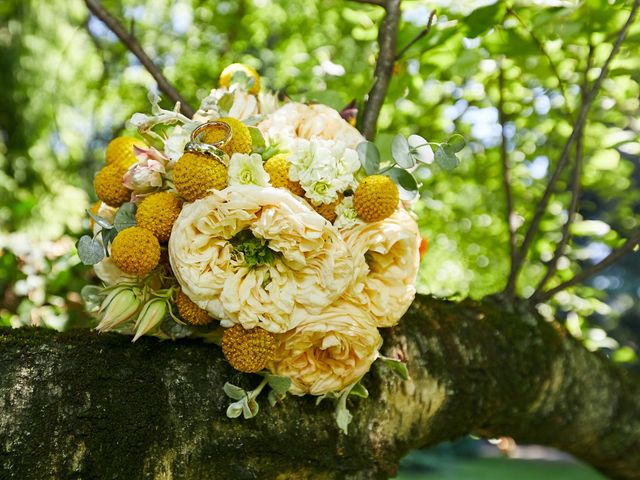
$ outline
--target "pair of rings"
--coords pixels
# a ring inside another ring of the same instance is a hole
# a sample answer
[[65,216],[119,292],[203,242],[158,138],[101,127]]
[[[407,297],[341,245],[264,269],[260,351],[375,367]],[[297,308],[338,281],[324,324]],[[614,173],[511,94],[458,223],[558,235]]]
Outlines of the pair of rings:
[[[207,154],[214,157],[220,161],[223,161],[225,153],[220,148],[230,140],[232,133],[230,126],[224,122],[214,121],[210,121],[198,126],[192,133],[190,141],[185,146],[184,152]],[[224,129],[225,133],[222,139],[214,143],[205,143],[202,139],[205,131],[211,127]]]

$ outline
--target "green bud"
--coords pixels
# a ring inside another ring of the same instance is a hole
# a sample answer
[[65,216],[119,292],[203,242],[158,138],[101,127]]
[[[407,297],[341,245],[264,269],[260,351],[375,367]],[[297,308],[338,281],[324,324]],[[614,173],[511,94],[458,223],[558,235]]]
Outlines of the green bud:
[[134,342],[141,336],[147,333],[159,325],[165,318],[167,307],[166,299],[158,298],[151,300],[144,305],[138,317],[136,324],[136,332],[132,341]]
[[126,287],[114,289],[108,296],[101,307],[101,320],[96,329],[101,332],[108,331],[113,329],[131,319],[139,309],[141,303],[139,297],[133,289]]

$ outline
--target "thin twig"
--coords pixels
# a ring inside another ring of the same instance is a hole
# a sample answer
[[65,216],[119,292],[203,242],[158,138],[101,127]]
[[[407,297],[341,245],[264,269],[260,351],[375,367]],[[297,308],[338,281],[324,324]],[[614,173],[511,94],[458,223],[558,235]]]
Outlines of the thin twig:
[[602,271],[615,263],[625,255],[633,250],[640,242],[640,233],[634,233],[626,242],[623,246],[613,251],[605,258],[596,264],[582,271],[569,280],[564,282],[545,292],[537,298],[537,302],[544,302],[551,298],[557,293],[577,284],[581,283]]
[[400,4],[401,0],[388,0],[386,7],[386,14],[383,20],[378,33],[379,53],[374,74],[374,82],[367,99],[364,109],[362,120],[362,133],[367,139],[372,140],[375,135],[377,122],[388,88],[396,56],[396,44],[398,28],[400,17]]
[[[583,156],[583,149],[584,127],[576,139],[576,154],[575,163],[572,174],[571,185],[571,199],[567,218],[562,228],[562,233],[561,240],[557,245],[551,260],[548,264],[547,272],[536,288],[532,298],[535,298],[539,293],[543,291],[545,285],[553,276],[557,270],[558,262],[564,251],[571,237],[570,228],[575,218],[581,192],[581,179]],[[581,94],[583,98],[587,95],[588,83],[588,73],[592,67],[593,53],[594,50],[593,45],[589,45],[589,51],[587,57],[587,63],[583,75],[583,81],[581,87]]]
[[403,48],[400,51],[396,56],[395,59],[397,61],[402,58],[405,53],[416,43],[426,36],[430,32],[434,19],[436,15],[436,11],[435,9],[430,12],[427,24],[423,30],[418,34]]
[[611,62],[619,50],[629,28],[633,22],[640,4],[640,0],[635,0],[628,18],[618,35],[616,41],[595,82],[583,100],[581,107],[572,132],[564,146],[557,164],[538,204],[530,225],[526,232],[523,242],[518,252],[516,260],[511,269],[505,292],[513,291],[520,270],[525,260],[531,243],[538,231],[539,224],[546,211],[551,196],[558,180],[568,160],[570,149],[583,127],[590,107],[598,92],[608,72]]
[[350,0],[357,3],[361,3],[374,5],[384,7],[386,7],[386,1],[384,0]]
[[556,78],[558,82],[560,90],[564,99],[565,111],[566,115],[573,120],[573,116],[569,106],[569,98],[567,93],[565,84],[559,72],[555,63],[548,52],[544,44],[537,36],[533,30],[529,28],[522,18],[509,6],[506,11],[508,15],[513,16],[527,32],[542,55],[547,59],[550,68],[553,74]]
[[146,53],[136,38],[130,33],[126,29],[119,20],[112,15],[102,6],[98,0],[83,0],[90,11],[90,12],[102,21],[138,59],[141,63],[152,76],[156,80],[159,90],[165,94],[172,102],[180,102],[181,111],[185,116],[192,117],[194,113],[193,109],[178,92]]
[[[501,134],[500,155],[502,167],[502,179],[505,196],[506,210],[506,219],[509,235],[510,261],[512,267],[515,261],[516,249],[516,241],[515,232],[512,219],[514,213],[513,204],[513,199],[511,187],[511,172],[510,168],[507,148],[506,121],[506,116],[504,108],[504,94],[505,90],[504,79],[504,67],[500,64],[498,81],[499,85],[499,95],[498,104],[499,122],[501,126]],[[507,293],[512,300],[515,292],[511,291]]]

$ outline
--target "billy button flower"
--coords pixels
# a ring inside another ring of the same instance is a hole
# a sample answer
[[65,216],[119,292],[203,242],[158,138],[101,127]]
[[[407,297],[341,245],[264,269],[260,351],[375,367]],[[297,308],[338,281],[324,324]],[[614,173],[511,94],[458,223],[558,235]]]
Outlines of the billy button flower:
[[207,311],[199,307],[181,290],[179,290],[176,296],[175,302],[178,309],[178,312],[182,320],[191,325],[200,326],[206,325],[213,322],[214,318],[209,315]]
[[227,167],[218,160],[210,156],[204,154],[188,152],[182,155],[174,167],[173,178],[174,184],[179,193],[186,201],[191,202],[206,197],[211,189],[222,190],[227,186]]
[[[250,132],[247,126],[242,123],[241,121],[231,117],[225,117],[216,120],[216,122],[221,122],[227,124],[231,130],[231,136],[227,142],[220,146],[220,149],[230,156],[236,153],[240,153],[247,154],[251,152],[252,146],[252,140]],[[202,141],[209,144],[215,144],[221,141],[228,132],[224,129],[214,124],[209,126],[205,129],[202,137]]]
[[164,191],[148,195],[139,205],[136,212],[136,221],[138,226],[146,229],[153,233],[159,241],[167,241],[170,236],[172,227],[181,210],[182,203],[177,196],[169,192]]
[[397,187],[393,181],[388,177],[383,175],[372,175],[364,178],[357,188],[354,194],[354,206],[360,218],[368,222],[375,222],[383,220],[392,215],[398,206],[399,198],[399,192]]
[[276,345],[275,338],[273,334],[259,327],[254,328],[246,331],[241,325],[236,325],[225,330],[222,339],[222,347],[224,356],[234,369],[246,373],[255,373],[264,369],[275,353]]
[[127,136],[120,136],[122,137],[117,137],[110,141],[106,148],[105,157],[106,163],[109,165],[114,165],[122,169],[126,170],[138,161],[134,152],[134,147],[147,148],[149,147],[141,140]]
[[160,258],[160,246],[157,238],[150,231],[140,227],[135,226],[123,230],[118,233],[111,244],[111,257],[115,265],[126,274],[139,276],[143,276],[150,272],[158,265]]
[[127,189],[123,184],[123,177],[127,170],[116,164],[112,164],[104,167],[96,174],[94,181],[94,188],[99,199],[106,204],[112,207],[118,207],[129,200],[131,196],[131,190]]

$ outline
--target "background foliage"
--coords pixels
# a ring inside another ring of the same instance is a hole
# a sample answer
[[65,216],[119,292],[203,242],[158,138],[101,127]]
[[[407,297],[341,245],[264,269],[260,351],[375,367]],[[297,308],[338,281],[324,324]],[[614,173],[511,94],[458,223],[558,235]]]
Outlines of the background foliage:
[[[499,75],[503,70],[507,149],[512,168],[516,223],[526,225],[576,116],[584,78],[594,80],[628,14],[629,2],[609,0],[546,0],[498,1],[404,0],[398,46],[404,46],[425,27],[431,10],[437,9],[436,22],[427,36],[410,48],[397,64],[380,118],[377,144],[388,154],[394,133],[417,133],[432,141],[442,141],[455,131],[467,138],[462,166],[452,173],[422,168],[421,199],[417,206],[421,229],[431,245],[418,277],[420,291],[441,296],[480,297],[502,290],[509,268],[508,235],[500,164]],[[105,143],[126,131],[126,121],[134,112],[147,110],[147,91],[156,88],[150,75],[100,21],[89,16],[82,0],[10,0],[0,4],[0,325],[37,324],[61,329],[84,325],[78,292],[84,284],[95,281],[89,268],[81,265],[72,245],[89,226],[84,213],[94,199],[89,195],[93,174],[101,167]],[[355,100],[359,105],[370,87],[377,50],[377,26],[384,13],[381,8],[344,0],[124,1],[105,0],[103,5],[123,21],[193,106],[210,91],[224,65],[240,61],[256,66],[268,86],[293,99],[321,101],[339,109]],[[591,111],[585,133],[583,191],[572,242],[551,284],[570,278],[574,272],[603,258],[638,224],[640,205],[640,121],[638,117],[640,86],[640,26],[633,26]],[[601,348],[618,361],[636,364],[640,329],[640,256],[632,255],[580,287],[560,294],[540,311],[560,319],[592,349]],[[531,296],[560,237],[560,227],[567,216],[569,171],[559,184],[517,288],[522,296]]]

